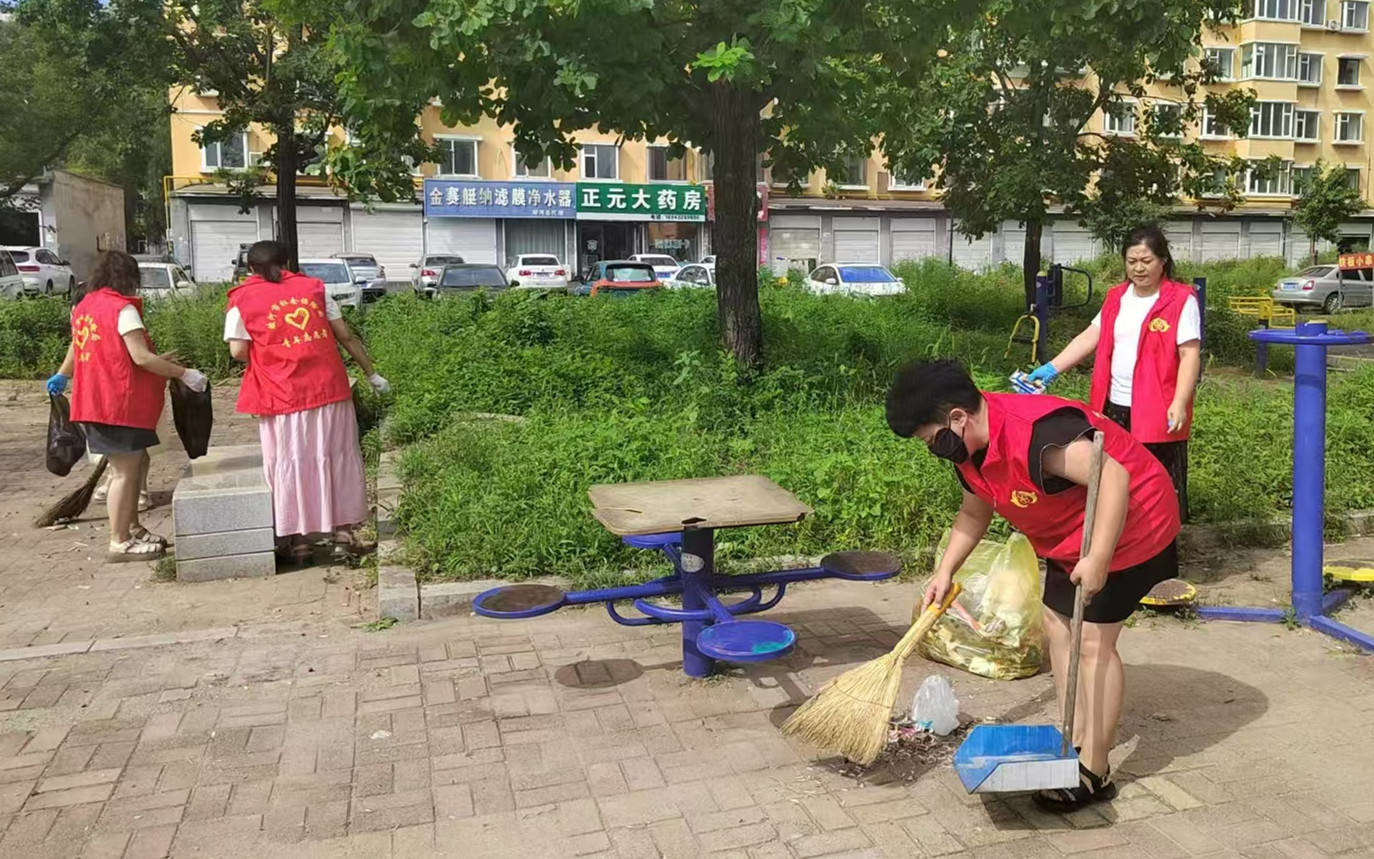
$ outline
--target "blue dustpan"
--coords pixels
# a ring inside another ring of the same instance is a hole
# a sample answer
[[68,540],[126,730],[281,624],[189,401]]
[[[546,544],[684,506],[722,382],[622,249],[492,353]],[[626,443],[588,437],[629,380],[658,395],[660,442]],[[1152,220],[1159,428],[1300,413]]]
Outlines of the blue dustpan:
[[954,767],[967,792],[996,792],[1023,791],[1076,787],[1079,783],[1078,756],[1071,746],[1063,753],[1063,736],[1057,727],[1049,725],[981,725],[973,729],[955,753]]
[[[955,769],[968,792],[1000,792],[1071,788],[1079,785],[1079,766],[1077,754],[1065,738],[1072,738],[1085,596],[1080,585],[1076,587],[1071,629],[1072,646],[1066,689],[1063,729],[1048,725],[980,725],[973,730],[957,750],[954,759]],[[1103,433],[1095,434],[1084,518],[1081,554],[1086,555],[1091,544],[1103,454]]]

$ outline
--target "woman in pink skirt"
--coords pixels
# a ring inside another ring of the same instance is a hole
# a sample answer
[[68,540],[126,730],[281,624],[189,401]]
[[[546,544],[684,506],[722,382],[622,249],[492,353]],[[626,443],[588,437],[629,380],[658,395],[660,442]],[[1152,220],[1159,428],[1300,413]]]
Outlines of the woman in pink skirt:
[[387,392],[388,382],[375,372],[364,347],[343,319],[338,305],[327,295],[322,281],[284,270],[288,261],[287,249],[276,241],[259,241],[250,248],[247,261],[253,275],[229,292],[224,336],[234,359],[248,363],[237,403],[237,411],[258,416],[266,479],[271,489],[279,554],[299,564],[310,557],[309,534],[333,534],[338,553],[356,549],[353,528],[367,517],[365,476],[348,376],[337,347],[341,344],[368,377],[374,391]]

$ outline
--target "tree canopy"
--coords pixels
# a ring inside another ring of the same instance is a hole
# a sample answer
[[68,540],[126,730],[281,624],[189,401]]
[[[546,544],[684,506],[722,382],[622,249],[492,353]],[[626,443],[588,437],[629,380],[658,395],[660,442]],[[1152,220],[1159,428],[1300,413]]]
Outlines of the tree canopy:
[[1349,220],[1362,210],[1364,203],[1356,183],[1352,183],[1345,167],[1340,165],[1330,165],[1319,161],[1297,188],[1300,197],[1291,215],[1292,222],[1309,237],[1309,256],[1314,264],[1317,259],[1317,244],[1319,240],[1334,244],[1340,240],[1342,222]]

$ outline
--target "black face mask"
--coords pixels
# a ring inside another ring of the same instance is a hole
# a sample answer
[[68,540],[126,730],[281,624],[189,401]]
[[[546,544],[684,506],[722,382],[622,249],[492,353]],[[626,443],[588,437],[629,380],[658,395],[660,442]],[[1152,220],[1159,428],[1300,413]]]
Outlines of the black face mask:
[[929,448],[930,452],[936,456],[956,464],[962,463],[968,459],[969,453],[962,437],[954,432],[950,427],[946,426],[937,431]]

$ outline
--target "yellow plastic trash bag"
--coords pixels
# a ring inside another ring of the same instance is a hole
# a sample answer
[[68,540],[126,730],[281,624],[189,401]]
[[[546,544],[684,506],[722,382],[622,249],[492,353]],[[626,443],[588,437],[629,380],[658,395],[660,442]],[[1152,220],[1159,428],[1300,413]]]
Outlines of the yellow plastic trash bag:
[[[921,643],[918,650],[924,657],[993,679],[1016,679],[1034,676],[1041,668],[1043,645],[1043,622],[1039,562],[1026,536],[1015,532],[1005,544],[986,539],[980,542],[954,578],[962,587],[961,595]],[[947,531],[935,556],[940,558],[950,537]]]

